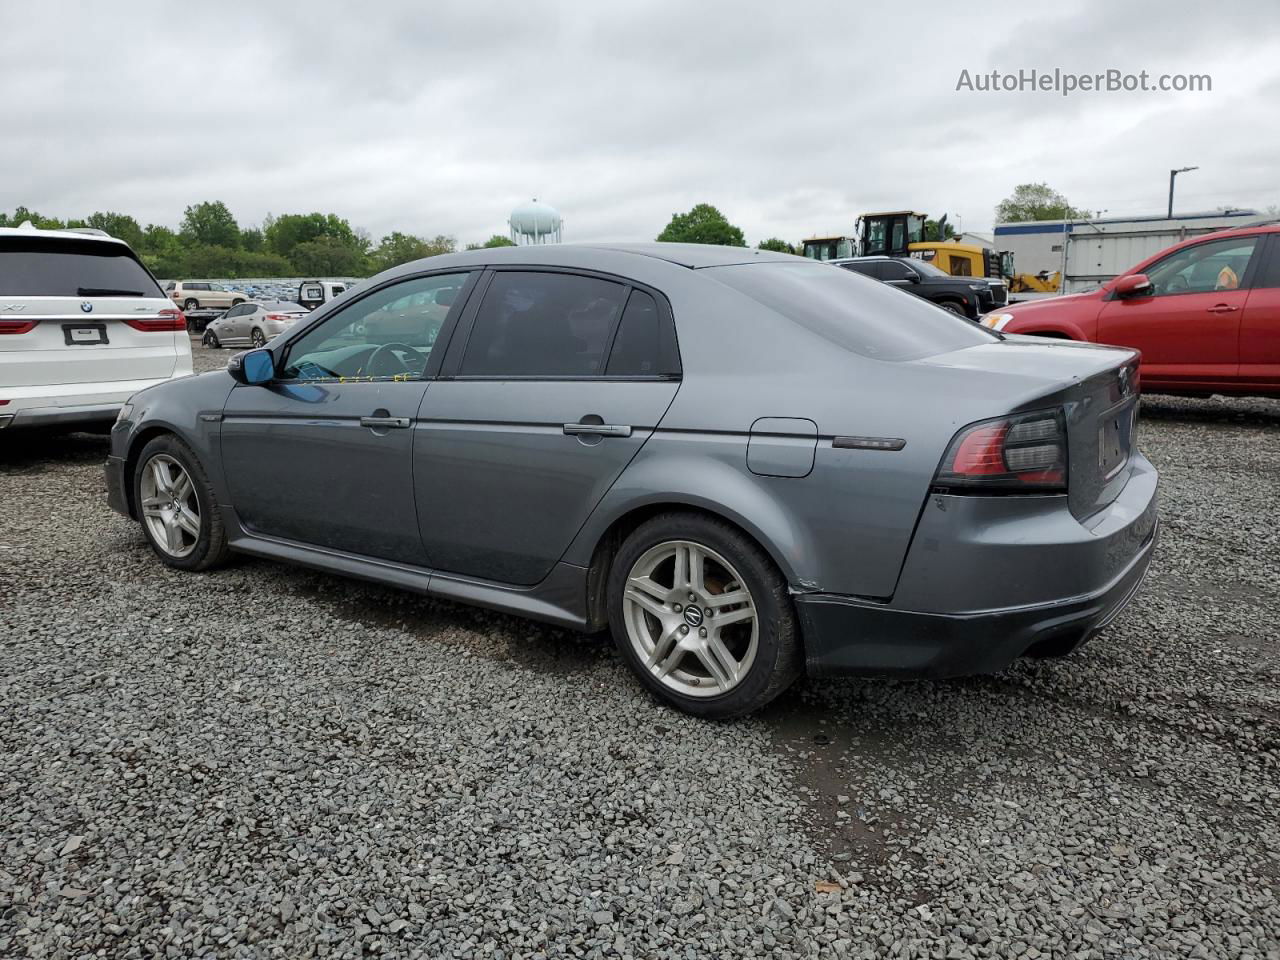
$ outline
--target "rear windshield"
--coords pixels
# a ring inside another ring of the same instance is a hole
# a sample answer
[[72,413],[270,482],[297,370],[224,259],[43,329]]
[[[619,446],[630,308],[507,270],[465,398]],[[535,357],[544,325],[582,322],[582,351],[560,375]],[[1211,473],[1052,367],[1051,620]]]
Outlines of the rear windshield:
[[121,244],[88,240],[12,237],[0,237],[0,296],[22,297],[35,296],[97,297],[128,296],[162,297],[163,293],[156,282],[128,248]]
[[869,358],[890,361],[913,360],[989,342],[999,338],[980,326],[917,297],[854,272],[822,263],[773,262],[708,268],[705,273],[841,347]]
[[295,302],[278,302],[262,302],[260,305],[265,309],[275,312],[306,312],[305,309]]

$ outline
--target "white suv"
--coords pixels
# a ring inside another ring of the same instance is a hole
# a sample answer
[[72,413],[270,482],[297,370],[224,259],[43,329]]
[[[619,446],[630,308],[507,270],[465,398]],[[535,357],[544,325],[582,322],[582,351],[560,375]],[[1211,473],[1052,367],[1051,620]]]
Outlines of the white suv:
[[112,420],[131,394],[157,383],[192,374],[192,353],[183,313],[170,302],[151,274],[126,244],[99,231],[43,230],[26,226],[0,229],[0,428]]
[[185,310],[208,309],[224,309],[244,303],[248,299],[247,295],[230,289],[222,284],[205,281],[180,281],[169,283],[164,290],[171,299]]

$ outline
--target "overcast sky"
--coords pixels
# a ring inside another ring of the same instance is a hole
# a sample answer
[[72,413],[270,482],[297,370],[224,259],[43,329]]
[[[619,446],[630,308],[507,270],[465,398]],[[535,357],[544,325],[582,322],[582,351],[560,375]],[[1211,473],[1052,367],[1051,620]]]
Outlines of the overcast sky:
[[[63,218],[111,209],[175,227],[189,202],[223,199],[244,226],[271,213],[333,211],[377,237],[394,230],[477,241],[502,231],[512,206],[535,195],[563,213],[566,240],[651,239],[675,212],[709,201],[745,230],[748,240],[848,231],[862,211],[911,207],[989,232],[996,203],[1021,181],[1046,181],[1078,205],[1114,216],[1163,212],[1170,167],[1200,166],[1179,178],[1177,205],[1181,211],[1280,204],[1280,4],[1191,2],[905,3],[535,2],[150,3],[0,0],[0,210],[21,204]],[[959,74],[1021,69],[1211,74],[1212,93],[957,93]]]

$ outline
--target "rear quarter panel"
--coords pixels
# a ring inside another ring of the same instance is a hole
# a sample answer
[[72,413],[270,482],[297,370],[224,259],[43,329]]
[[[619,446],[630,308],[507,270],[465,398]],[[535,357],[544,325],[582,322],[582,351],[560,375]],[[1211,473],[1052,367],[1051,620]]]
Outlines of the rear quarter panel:
[[[1117,353],[1095,347],[1008,340],[912,362],[881,362],[850,352],[714,280],[714,268],[651,283],[668,293],[676,319],[685,378],[668,412],[648,442],[597,507],[564,559],[585,566],[609,525],[633,509],[658,503],[686,504],[720,514],[750,532],[773,557],[794,590],[831,592],[878,598],[891,598],[939,462],[953,436],[969,423],[1006,413],[1052,405],[1061,392],[1099,366],[1116,362]],[[805,477],[768,477],[750,473],[746,461],[751,426],[763,417],[808,420],[818,425],[814,467]],[[906,445],[898,451],[834,448],[835,436],[900,438]]]

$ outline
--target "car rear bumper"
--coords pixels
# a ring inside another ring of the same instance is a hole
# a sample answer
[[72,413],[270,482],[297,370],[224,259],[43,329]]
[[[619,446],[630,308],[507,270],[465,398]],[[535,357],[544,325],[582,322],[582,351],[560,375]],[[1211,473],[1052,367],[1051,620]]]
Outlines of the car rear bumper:
[[804,637],[808,672],[812,675],[863,674],[937,678],[997,672],[1021,656],[1062,656],[1074,650],[1109,623],[1136,594],[1148,570],[1158,538],[1156,471],[1138,454],[1131,479],[1114,503],[1081,523],[1071,518],[1061,498],[1026,498],[1024,503],[1005,503],[1006,521],[997,524],[988,511],[1000,505],[977,502],[991,498],[941,498],[952,502],[936,505],[936,517],[923,516],[893,602],[885,603],[834,594],[803,594],[795,597]]
[[0,407],[0,428],[34,427],[115,420],[124,402],[141,390],[192,373],[188,361],[168,377],[104,382],[12,387],[2,391],[9,402]]

